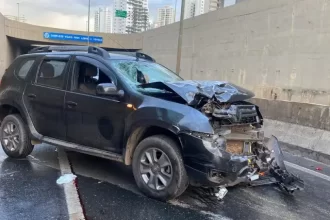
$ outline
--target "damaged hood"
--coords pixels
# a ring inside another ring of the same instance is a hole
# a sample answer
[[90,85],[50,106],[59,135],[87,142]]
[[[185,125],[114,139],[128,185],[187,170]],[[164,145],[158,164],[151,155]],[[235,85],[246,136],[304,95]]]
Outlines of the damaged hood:
[[188,104],[192,104],[194,102],[196,94],[205,96],[209,98],[215,96],[218,101],[223,102],[231,102],[242,101],[253,97],[254,93],[250,91],[233,84],[227,82],[219,81],[205,81],[185,80],[187,81],[165,82],[156,82],[145,84],[140,85],[140,87],[145,88],[153,88],[165,90],[170,91],[175,93],[184,99]]

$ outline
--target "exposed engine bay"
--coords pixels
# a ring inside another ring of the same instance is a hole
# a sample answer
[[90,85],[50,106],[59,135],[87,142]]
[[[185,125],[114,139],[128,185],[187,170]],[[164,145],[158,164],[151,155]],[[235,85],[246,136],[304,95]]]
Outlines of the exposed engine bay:
[[[236,171],[238,177],[233,181],[222,181],[227,178],[224,174],[216,170],[210,170],[209,178],[221,184],[217,187],[213,188],[212,193],[221,200],[226,194],[226,187],[234,186],[240,184],[247,184],[251,186],[255,186],[271,184],[276,184],[286,192],[292,193],[296,190],[302,190],[305,184],[296,176],[288,172],[285,166],[283,155],[276,137],[272,137],[266,142],[262,128],[263,122],[263,118],[257,106],[246,101],[254,96],[253,93],[240,87],[226,82],[212,81],[181,81],[172,83],[168,82],[159,82],[142,85],[143,88],[154,88],[161,89],[174,94],[181,98],[185,104],[190,106],[198,110],[208,117],[209,121],[213,128],[215,134],[198,134],[198,138],[204,140],[212,146],[223,152],[229,153],[231,158],[244,160],[248,161],[248,165]],[[178,100],[170,97],[171,101]],[[218,154],[221,158],[221,153]]]
[[[227,103],[221,103],[213,98],[208,100],[200,109],[210,120],[216,133],[213,138],[218,147],[233,155],[247,157],[249,162],[249,167],[245,170],[246,176],[242,178],[238,178],[236,182],[220,187],[216,195],[221,196],[221,190],[225,187],[236,185],[240,183],[245,183],[251,186],[257,186],[271,184],[278,184],[280,188],[289,193],[292,193],[296,190],[302,190],[304,187],[303,181],[296,176],[288,172],[285,166],[283,155],[276,137],[272,136],[266,143],[262,129],[262,117],[257,106],[247,102]],[[210,175],[217,175],[216,172]]]

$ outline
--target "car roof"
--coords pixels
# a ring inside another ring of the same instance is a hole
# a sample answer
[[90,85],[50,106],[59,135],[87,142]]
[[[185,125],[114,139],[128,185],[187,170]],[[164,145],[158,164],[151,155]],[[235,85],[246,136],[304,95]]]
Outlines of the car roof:
[[[93,54],[92,54],[85,52],[68,51],[64,52],[49,52],[39,53],[35,53],[20,55],[20,57],[33,57],[51,55],[83,55],[91,57],[96,57],[104,59],[103,57]],[[137,60],[137,58],[130,52],[119,52],[117,53],[109,52],[110,58],[106,58],[105,60]],[[141,61],[147,61],[146,59],[140,58],[138,59]]]

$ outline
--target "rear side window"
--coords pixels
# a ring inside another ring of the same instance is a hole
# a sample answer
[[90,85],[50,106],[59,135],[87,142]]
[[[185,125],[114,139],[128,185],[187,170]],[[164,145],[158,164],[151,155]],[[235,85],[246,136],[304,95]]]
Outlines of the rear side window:
[[26,59],[24,60],[23,60],[20,64],[19,68],[15,71],[17,76],[22,79],[25,79],[28,73],[35,61],[34,59]]
[[41,65],[36,80],[37,84],[40,84],[56,88],[63,88],[64,84],[65,74],[64,74],[68,61],[60,60],[44,60]]

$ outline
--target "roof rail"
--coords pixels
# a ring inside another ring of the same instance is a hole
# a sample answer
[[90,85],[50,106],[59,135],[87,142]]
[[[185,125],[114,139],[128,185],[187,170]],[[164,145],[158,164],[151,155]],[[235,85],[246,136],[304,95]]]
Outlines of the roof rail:
[[136,58],[139,59],[140,58],[148,60],[152,62],[156,62],[156,60],[150,56],[144,53],[138,52],[136,52]]
[[30,54],[35,53],[50,52],[49,50],[49,46],[39,46],[41,47],[36,47],[29,51],[28,53]]
[[69,45],[71,46],[47,46],[37,47],[29,51],[29,54],[34,53],[38,53],[53,52],[53,51],[57,52],[72,51],[72,52],[77,51],[84,51],[93,54],[99,55],[103,57],[104,58],[109,58],[110,56],[108,52],[102,48],[93,46],[73,46]]
[[117,49],[113,48],[111,49],[107,49],[108,52],[111,52],[126,55],[136,57],[138,59],[144,59],[152,62],[156,62],[156,60],[150,56],[144,53],[138,51],[141,49]]
[[141,49],[132,49],[118,48],[110,48],[106,50],[109,52],[136,52],[140,50]]

